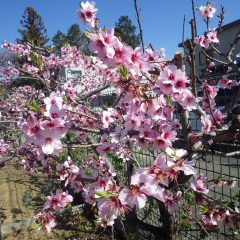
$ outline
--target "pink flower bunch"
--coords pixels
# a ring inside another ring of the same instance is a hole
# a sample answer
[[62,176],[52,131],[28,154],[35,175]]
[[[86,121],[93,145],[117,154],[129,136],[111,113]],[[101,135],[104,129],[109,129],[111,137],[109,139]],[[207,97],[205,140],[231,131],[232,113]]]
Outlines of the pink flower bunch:
[[141,75],[144,71],[148,76],[148,70],[156,66],[161,66],[161,64],[154,63],[164,59],[165,55],[163,50],[159,51],[153,51],[147,48],[145,54],[139,46],[134,50],[129,46],[124,45],[114,34],[114,29],[112,28],[104,32],[101,28],[97,33],[88,33],[87,35],[91,41],[89,46],[89,50],[98,54],[98,55],[104,62],[108,67],[112,68],[116,66],[122,65],[129,66],[133,75]]
[[206,112],[209,113],[211,112],[211,108],[212,110],[215,106],[216,105],[215,98],[216,97],[218,92],[218,88],[210,85],[205,82],[202,87],[203,91],[202,104],[203,107]]
[[2,84],[7,84],[12,80],[10,79],[14,78],[19,75],[19,70],[18,70],[12,66],[11,65],[5,68],[1,68],[0,71],[0,76],[2,80],[1,81]]
[[15,44],[8,43],[7,42],[3,43],[2,47],[7,49],[8,50],[13,52],[21,56],[27,56],[31,53],[30,52],[31,49],[29,45],[17,44],[13,43]]
[[[86,2],[81,4],[81,9],[78,13],[83,22],[89,24],[95,29],[87,34],[90,40],[89,49],[98,55],[89,57],[85,56],[74,47],[63,47],[59,56],[53,54],[49,56],[37,51],[37,56],[42,62],[41,70],[27,63],[20,67],[29,76],[41,77],[41,81],[48,83],[43,91],[28,86],[14,89],[8,100],[2,99],[0,103],[1,121],[13,120],[13,124],[8,124],[11,132],[16,120],[22,133],[21,139],[24,143],[18,147],[19,160],[27,171],[31,172],[36,171],[40,167],[44,175],[63,188],[53,190],[46,198],[44,212],[37,217],[43,229],[50,231],[56,224],[52,211],[59,211],[73,201],[73,197],[66,190],[70,189],[77,194],[82,194],[86,202],[98,209],[99,221],[102,226],[112,226],[115,220],[136,207],[140,209],[144,208],[149,197],[157,200],[164,204],[169,213],[173,213],[183,203],[182,199],[186,196],[186,191],[195,192],[196,202],[207,203],[207,210],[200,217],[206,226],[213,226],[222,222],[231,222],[238,209],[229,212],[220,210],[219,206],[210,206],[206,199],[209,189],[203,176],[198,176],[195,167],[195,155],[183,149],[173,149],[178,138],[177,131],[182,128],[187,128],[175,118],[179,111],[187,114],[196,109],[201,115],[202,132],[194,132],[189,129],[190,143],[196,143],[205,138],[210,138],[210,133],[223,126],[225,120],[223,115],[219,109],[215,109],[215,101],[219,88],[228,89],[237,85],[236,81],[223,76],[216,87],[208,82],[203,83],[203,97],[199,98],[193,93],[191,83],[184,71],[172,64],[166,63],[164,48],[157,52],[149,48],[143,49],[139,47],[134,49],[121,42],[114,34],[114,28],[107,30],[96,27],[96,9],[94,3]],[[134,173],[131,178],[129,186],[119,185],[115,178],[116,173],[111,165],[112,161],[119,161],[122,166],[127,160],[134,164]],[[70,69],[73,67],[82,70],[81,82],[78,78],[73,78],[66,82],[64,78],[57,73],[60,68]],[[196,43],[206,48],[210,42],[218,43],[216,30],[208,30],[205,35],[196,38]],[[115,100],[107,104],[100,110],[95,111],[96,102],[103,96],[109,85],[113,91]],[[152,157],[150,165],[143,167],[143,162],[139,160],[137,155],[131,151],[133,147],[150,153]],[[61,152],[66,153],[65,148],[74,152],[75,148],[84,149],[94,148],[94,153],[83,150],[80,155],[62,162],[62,156]],[[17,78],[19,74],[18,70],[11,66],[0,71],[4,79]],[[16,140],[10,138],[9,142],[0,141],[0,154],[6,154],[11,143],[18,145]],[[214,11],[209,3],[202,11],[206,19],[210,18]],[[225,184],[231,188],[236,185],[236,181],[233,179],[217,182],[218,185]],[[196,176],[194,180],[183,184],[178,180],[183,176]],[[6,45],[13,50],[23,56],[23,47],[19,46],[20,50],[14,45]],[[82,160],[80,167],[74,160]],[[34,53],[34,48],[28,48]],[[82,158],[82,152],[87,154]]]
[[34,77],[38,76],[39,71],[40,71],[37,67],[30,65],[26,63],[24,64],[23,65],[22,69],[28,73],[32,74]]
[[228,79],[228,78],[225,74],[224,76],[223,74],[222,79],[221,78],[218,82],[218,87],[224,89],[230,89],[235,86],[239,85],[239,84],[236,80],[232,80]]
[[71,68],[78,67],[80,64],[81,66],[83,61],[83,57],[79,50],[74,46],[75,47],[62,47],[61,50],[60,56],[57,56],[53,54],[49,56],[41,56],[41,58],[45,65],[48,70],[59,68],[63,68],[63,67],[67,68]]
[[75,180],[76,177],[79,172],[79,168],[75,165],[72,162],[71,158],[69,156],[67,161],[66,161],[62,164],[58,164],[56,167],[56,169],[58,173],[59,177],[61,181],[65,181],[65,187],[67,186],[70,181]]
[[197,36],[194,40],[195,44],[199,45],[199,46],[207,49],[208,47],[209,49],[209,44],[212,43],[219,43],[219,39],[217,37],[217,32],[214,30],[208,30],[208,33],[207,31],[206,35]]
[[204,182],[206,178],[203,175],[199,174],[201,175],[196,175],[195,178],[195,182],[191,183],[191,188],[196,192],[202,193],[207,195],[209,191],[209,190],[205,184],[205,182]]
[[20,121],[19,125],[25,135],[27,141],[41,147],[44,154],[51,154],[58,151],[62,149],[62,144],[60,140],[67,132],[67,124],[66,124],[64,111],[62,111],[63,101],[62,97],[57,93],[53,92],[50,96],[45,98],[44,102],[46,106],[46,111],[42,114],[50,117],[41,119],[37,119],[34,113],[30,113],[27,121]]
[[0,156],[2,156],[6,154],[8,152],[9,144],[8,144],[2,139],[0,139]]
[[41,229],[45,230],[49,233],[51,232],[52,228],[53,228],[57,225],[56,222],[54,214],[50,211],[45,211],[45,212],[37,214],[35,217],[36,218],[36,222],[40,224],[40,226],[38,230],[42,230]]

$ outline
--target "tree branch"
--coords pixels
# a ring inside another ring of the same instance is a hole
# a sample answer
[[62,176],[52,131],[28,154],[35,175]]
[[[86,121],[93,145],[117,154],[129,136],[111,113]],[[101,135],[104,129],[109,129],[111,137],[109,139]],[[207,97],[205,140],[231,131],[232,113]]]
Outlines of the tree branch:
[[136,14],[136,18],[138,23],[140,34],[141,41],[142,47],[142,51],[145,52],[144,46],[143,33],[141,24],[139,10],[137,4],[137,0],[134,0],[134,6]]

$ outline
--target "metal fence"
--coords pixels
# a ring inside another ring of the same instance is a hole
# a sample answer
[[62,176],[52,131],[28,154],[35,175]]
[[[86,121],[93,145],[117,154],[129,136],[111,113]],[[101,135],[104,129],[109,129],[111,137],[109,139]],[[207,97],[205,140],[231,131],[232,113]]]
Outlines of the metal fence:
[[[220,199],[228,200],[238,193],[240,176],[240,172],[239,168],[240,164],[240,157],[222,157],[210,152],[206,152],[199,155],[196,167],[199,173],[203,173],[208,179],[208,180],[215,179],[220,176],[226,179],[231,179],[236,178],[238,186],[232,189],[224,185],[221,187],[216,188],[214,187],[210,188],[210,193],[208,194],[216,199]],[[158,205],[156,200],[151,199],[147,204],[145,208],[137,211],[136,213],[139,220],[157,227],[160,227],[160,214]],[[231,97],[238,91],[238,87],[231,90],[220,90],[216,99],[217,108],[222,109],[229,102]],[[202,239],[201,230],[197,224],[193,225],[192,230],[185,230],[180,228],[181,239]],[[231,143],[220,143],[212,146],[219,151],[227,153],[234,151],[240,151],[240,142],[236,141]],[[150,166],[154,160],[148,152],[134,149],[134,153],[139,163],[143,166]],[[224,224],[221,228],[221,232],[214,232],[210,233],[213,239],[221,240],[236,239],[236,235],[233,235]],[[127,185],[127,177],[129,177],[129,170],[127,166],[123,166],[118,175],[121,182]],[[191,126],[193,131],[200,131],[200,121],[196,115],[192,114],[191,117]],[[221,78],[224,73],[215,71],[217,72],[205,77],[211,80],[216,84],[217,80]],[[230,79],[234,79],[239,80],[239,76],[228,74]],[[196,218],[198,214],[196,206],[194,210]],[[179,211],[179,222],[182,213]]]

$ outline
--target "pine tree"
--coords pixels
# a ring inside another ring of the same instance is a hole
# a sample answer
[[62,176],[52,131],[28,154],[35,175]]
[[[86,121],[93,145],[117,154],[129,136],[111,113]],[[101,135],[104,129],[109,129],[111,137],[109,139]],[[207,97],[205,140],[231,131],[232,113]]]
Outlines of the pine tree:
[[74,24],[70,26],[67,32],[66,39],[68,44],[72,46],[76,46],[78,49],[81,44],[81,33],[80,28],[78,24]]
[[74,46],[75,46],[81,51],[85,54],[88,55],[90,54],[89,49],[88,51],[89,40],[84,33],[82,33],[78,24],[74,24],[69,27],[66,37],[66,41],[69,45]]
[[118,21],[115,25],[115,35],[118,37],[126,44],[133,47],[134,48],[140,45],[140,34],[136,34],[136,28],[133,24],[131,20],[128,16],[121,16]]
[[36,10],[31,7],[27,7],[24,12],[24,14],[21,19],[20,22],[23,28],[18,30],[22,37],[21,39],[17,39],[17,42],[22,43],[30,42],[32,44],[36,46],[40,46],[41,47],[45,45],[48,41],[49,40],[46,34],[46,29],[43,22],[42,17],[38,14]]
[[58,54],[60,53],[61,47],[65,46],[64,45],[64,44],[68,44],[71,46],[76,46],[78,50],[82,51],[84,54],[89,55],[90,55],[90,51],[88,50],[89,40],[84,33],[82,33],[78,24],[72,24],[69,28],[67,32],[67,34],[65,34],[60,31],[59,31],[53,36],[52,41],[55,46],[55,53]]
[[66,42],[67,41],[66,39],[66,35],[59,30],[58,30],[56,34],[53,36],[52,41],[55,46],[55,53],[58,54],[60,53],[61,49]]

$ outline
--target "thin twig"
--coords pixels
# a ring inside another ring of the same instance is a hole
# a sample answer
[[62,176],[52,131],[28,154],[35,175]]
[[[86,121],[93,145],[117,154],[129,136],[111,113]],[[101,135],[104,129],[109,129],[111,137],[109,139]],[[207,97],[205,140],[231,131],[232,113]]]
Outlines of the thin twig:
[[[191,216],[195,221],[197,224],[204,232],[209,238],[211,240],[213,240],[209,233],[207,231],[203,226],[201,223],[195,216],[191,215]],[[183,207],[182,207],[185,212],[188,213],[188,211]]]
[[195,23],[195,32],[197,36],[197,32],[196,21],[195,8],[195,5],[194,0],[192,0],[192,9],[193,19]]
[[78,126],[77,124],[73,124],[73,129],[86,132],[92,133],[96,133],[100,134],[102,132],[98,129],[94,129]]
[[191,80],[192,92],[194,96],[197,96],[196,83],[196,59],[195,54],[196,47],[194,41],[196,37],[196,31],[195,33],[196,26],[195,28],[196,23],[194,19],[192,19],[190,23],[191,25],[192,40],[191,38],[192,47],[190,52],[191,62]]
[[98,118],[85,114],[80,112],[76,112],[71,110],[66,110],[69,112],[80,115],[84,117],[86,117],[96,121],[98,121]]
[[137,0],[134,0],[134,6],[136,14],[136,18],[137,20],[140,33],[141,42],[142,46],[142,51],[145,52],[144,46],[143,33],[141,24],[139,10],[137,4]]
[[203,55],[204,55],[209,59],[213,61],[217,62],[224,65],[228,65],[228,63],[217,59],[208,55],[205,50],[202,51]]
[[84,144],[75,144],[69,143],[65,145],[63,145],[63,148],[88,148],[97,147],[101,145],[101,143]]

